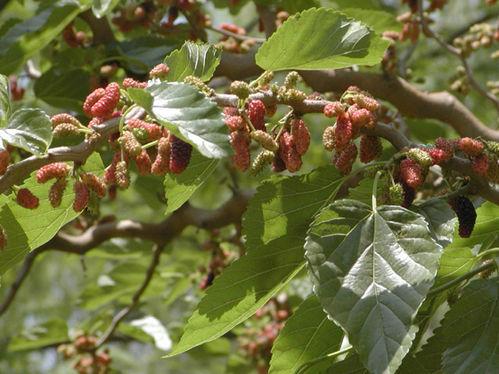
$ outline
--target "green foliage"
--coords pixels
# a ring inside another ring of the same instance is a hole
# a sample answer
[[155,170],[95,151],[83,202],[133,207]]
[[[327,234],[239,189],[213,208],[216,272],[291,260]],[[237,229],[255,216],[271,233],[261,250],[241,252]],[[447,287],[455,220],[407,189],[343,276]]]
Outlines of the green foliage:
[[3,127],[7,119],[10,115],[11,109],[10,99],[9,86],[8,78],[5,76],[0,74],[0,127]]
[[11,352],[17,352],[27,350],[32,350],[55,344],[59,344],[68,340],[68,328],[66,322],[60,319],[53,319],[41,324],[37,325],[20,333],[20,334],[12,338],[7,349]]
[[373,373],[395,372],[411,345],[416,329],[412,324],[417,311],[434,280],[442,247],[433,240],[427,223],[421,215],[396,206],[383,206],[371,212],[367,205],[351,200],[340,200],[327,207],[312,226],[305,246],[306,254],[316,286],[315,291],[329,316],[347,331],[350,342],[359,354],[364,365]]
[[173,83],[161,82],[150,85],[147,90],[153,98],[151,107],[147,108],[155,117],[160,123],[172,129],[184,139],[193,144],[202,155],[209,158],[221,158],[226,156],[230,152],[227,140],[226,126],[223,122],[220,109],[212,102],[190,85],[182,83]]
[[19,109],[9,117],[7,127],[0,129],[0,138],[3,142],[22,149],[35,155],[40,156],[46,152],[52,140],[52,126],[49,118],[42,110],[36,109]]
[[97,18],[101,18],[111,13],[115,7],[119,4],[120,0],[93,0],[92,3],[92,10],[95,15]]
[[[354,20],[332,10],[323,8],[316,9],[314,8],[300,13],[288,19],[260,48],[256,56],[256,63],[265,70],[286,70],[290,69],[305,70],[311,70],[345,68],[354,65],[373,65],[379,63],[389,42],[382,39],[366,26],[360,22]],[[300,33],[295,32],[299,29]]]
[[196,150],[192,155],[188,168],[182,173],[178,175],[169,174],[165,177],[164,184],[167,201],[167,208],[165,214],[170,214],[182,206],[195,193],[198,188],[202,186],[216,169],[220,161],[216,159],[209,159],[200,155]]
[[[303,365],[328,353],[339,350],[343,339],[343,331],[331,321],[329,320],[317,298],[315,296],[311,296],[304,301],[287,321],[285,326],[273,346],[272,353],[272,359],[270,363],[270,374],[275,374],[294,373]],[[313,371],[318,372],[322,366],[318,364],[313,366]],[[328,365],[326,359],[324,364]]]
[[169,73],[166,78],[169,81],[181,81],[188,76],[192,75],[198,77],[203,81],[207,81],[211,79],[216,68],[219,65],[222,51],[208,44],[203,44],[191,42],[185,42],[183,46],[179,49],[174,51],[166,57],[164,61],[170,69]]

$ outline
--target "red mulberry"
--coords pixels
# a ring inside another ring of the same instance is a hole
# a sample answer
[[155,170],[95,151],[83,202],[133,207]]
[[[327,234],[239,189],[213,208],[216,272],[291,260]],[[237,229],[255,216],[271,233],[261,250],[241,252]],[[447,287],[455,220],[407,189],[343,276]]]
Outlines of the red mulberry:
[[345,109],[342,103],[341,103],[337,101],[336,102],[332,102],[325,105],[323,111],[325,116],[330,118],[339,116],[345,113]]
[[68,175],[70,168],[65,162],[57,162],[42,166],[36,173],[36,178],[38,183],[44,183],[51,179],[59,179],[64,178]]
[[300,156],[305,154],[309,147],[310,143],[310,133],[308,127],[302,119],[293,119],[290,124],[291,128],[291,132],[295,145],[296,150]]
[[[364,108],[359,108],[358,109],[356,105],[352,105],[348,111],[353,127],[358,130],[363,127],[369,128],[373,128],[376,123],[374,115],[368,110]],[[356,109],[349,110],[354,107]]]
[[476,173],[482,176],[487,176],[487,174],[489,167],[489,160],[487,156],[488,155],[482,154],[478,156],[477,156],[472,159],[472,167],[475,173]]
[[225,116],[234,116],[239,115],[238,109],[235,107],[226,106],[228,107],[224,107],[223,112]]
[[139,174],[142,175],[146,175],[151,173],[151,168],[152,162],[150,157],[147,151],[146,150],[142,150],[142,152],[137,156],[135,160]]
[[248,103],[248,107],[247,112],[249,118],[255,129],[258,130],[266,131],[265,124],[265,119],[266,109],[264,103],[260,100],[253,100]]
[[170,138],[171,147],[170,154],[170,160],[169,167],[171,172],[176,174],[180,173],[186,169],[190,161],[192,150],[192,146],[173,135],[171,135]]
[[151,172],[155,175],[163,175],[169,171],[170,147],[170,143],[168,137],[163,137],[159,139],[157,148],[158,150],[157,155],[151,167]]
[[136,80],[132,78],[125,78],[122,83],[122,85],[125,89],[132,88],[136,88],[143,89],[147,87],[147,82],[141,82]]
[[152,68],[149,73],[150,78],[154,78],[165,79],[168,74],[170,70],[170,68],[166,65],[167,64],[161,63]]
[[16,200],[19,205],[25,208],[30,209],[36,209],[39,205],[39,200],[29,189],[25,188],[20,188],[17,192]]
[[442,149],[438,148],[430,148],[425,150],[432,159],[432,163],[435,165],[440,165],[452,158],[452,153],[449,153]]
[[348,174],[351,172],[353,164],[357,156],[358,151],[356,145],[353,143],[349,143],[344,149],[340,151],[336,154],[334,159],[334,163],[337,169],[343,174]]
[[233,131],[244,130],[246,127],[242,117],[238,115],[232,115],[230,116],[226,116],[225,119],[225,123],[228,127],[231,132]]
[[272,171],[275,172],[281,172],[285,170],[286,170],[286,166],[284,162],[281,158],[279,154],[277,153],[274,158],[273,162],[272,163]]
[[61,203],[63,195],[67,185],[67,180],[66,178],[62,178],[57,180],[52,184],[52,185],[49,191],[49,195],[48,197],[52,207],[57,208]]
[[96,103],[91,106],[90,112],[93,117],[101,117],[106,118],[111,116],[119,101],[120,97],[120,89],[117,83],[113,82],[108,85],[105,89],[105,94],[101,97],[100,97]]
[[368,163],[374,160],[381,155],[383,149],[382,144],[380,138],[376,136],[371,136],[365,135],[361,137],[360,146],[360,161],[364,163]]
[[90,196],[89,190],[87,186],[82,182],[77,180],[74,184],[73,189],[74,189],[75,197],[73,203],[73,208],[75,212],[79,212],[86,208],[88,204]]
[[424,181],[423,172],[421,166],[416,162],[410,159],[403,159],[400,164],[400,177],[402,181],[408,186],[415,189],[421,185]]
[[244,131],[235,131],[230,134],[230,143],[234,151],[234,155],[232,157],[232,161],[235,167],[240,170],[243,171],[247,170],[250,165],[250,139],[248,133]]
[[111,164],[106,168],[104,175],[104,182],[109,186],[113,186],[116,182],[116,175],[115,177],[116,170],[116,166],[119,161],[121,161],[121,154],[120,152],[116,152],[113,157]]
[[335,128],[335,144],[337,150],[341,150],[349,144],[353,137],[353,130],[351,121],[347,115],[342,115],[338,117],[337,122]]
[[455,212],[457,216],[459,224],[459,236],[465,238],[469,237],[473,231],[476,220],[477,215],[474,207],[472,202],[468,198],[464,196],[457,196],[449,201],[450,205]]
[[295,172],[299,170],[302,165],[302,161],[300,156],[295,147],[295,142],[293,136],[289,132],[285,131],[281,135],[279,139],[279,144],[280,146],[279,151],[280,157],[286,166],[286,169],[290,172]]
[[94,191],[96,195],[100,198],[103,198],[106,194],[106,186],[104,182],[98,177],[95,174],[91,173],[82,173],[81,176],[82,181],[90,190]]
[[83,105],[83,109],[86,114],[90,117],[92,117],[93,116],[92,111],[92,107],[105,95],[106,91],[104,88],[97,88],[91,93],[87,96]]
[[1,175],[5,174],[10,162],[10,153],[6,150],[1,150],[0,153],[0,175]]
[[151,123],[138,119],[131,119],[127,121],[127,125],[129,129],[139,129],[144,130],[147,136],[145,141],[150,142],[158,139],[162,136],[163,128],[155,124]]
[[484,147],[483,143],[477,140],[467,137],[463,138],[461,138],[458,142],[458,146],[460,150],[469,156],[473,157],[476,156],[480,155],[483,151]]

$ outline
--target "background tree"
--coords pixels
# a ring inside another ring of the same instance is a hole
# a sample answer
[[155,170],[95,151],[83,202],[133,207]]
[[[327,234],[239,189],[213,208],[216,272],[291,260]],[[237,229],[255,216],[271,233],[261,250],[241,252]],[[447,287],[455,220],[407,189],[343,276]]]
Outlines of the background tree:
[[499,7],[495,1],[350,0],[318,1],[206,1],[186,0],[122,1],[10,1],[1,3],[0,54],[0,322],[0,372],[13,373],[232,373],[365,373],[495,373],[499,371],[499,284],[497,276],[499,212],[499,155],[497,57]]

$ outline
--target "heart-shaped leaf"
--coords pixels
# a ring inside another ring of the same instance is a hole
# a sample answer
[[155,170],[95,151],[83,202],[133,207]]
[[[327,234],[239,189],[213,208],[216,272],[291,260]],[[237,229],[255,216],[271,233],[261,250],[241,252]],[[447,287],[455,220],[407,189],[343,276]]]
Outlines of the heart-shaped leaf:
[[166,78],[169,81],[181,81],[186,77],[191,75],[199,78],[204,81],[210,80],[217,66],[219,65],[221,56],[221,49],[220,49],[208,44],[195,43],[187,40],[180,49],[174,51],[163,60],[168,66],[170,70]]
[[166,126],[171,125],[177,130],[181,137],[194,145],[203,156],[210,158],[222,158],[228,155],[230,149],[226,127],[223,121],[221,112],[217,105],[202,94],[193,87],[187,84],[180,83],[156,82],[149,86],[147,90],[153,96],[152,105],[150,111],[157,119],[161,123]]
[[50,119],[42,110],[36,109],[20,109],[13,113],[6,128],[0,129],[0,138],[5,142],[15,147],[21,148],[35,155],[39,156],[47,152],[49,146],[52,140],[52,127]]
[[341,200],[334,203],[322,211],[311,228],[305,247],[307,257],[316,287],[315,291],[328,314],[347,332],[350,342],[358,353],[364,365],[373,373],[394,373],[407,353],[417,330],[412,324],[416,314],[434,280],[442,247],[435,241],[423,216],[398,206],[382,206],[372,212],[368,205],[352,200]]
[[256,55],[256,63],[264,69],[273,71],[294,69],[301,70],[333,69],[344,68],[354,65],[374,65],[380,62],[390,42],[383,39],[365,25],[359,22],[331,9],[321,8],[311,8],[289,18],[259,49]]

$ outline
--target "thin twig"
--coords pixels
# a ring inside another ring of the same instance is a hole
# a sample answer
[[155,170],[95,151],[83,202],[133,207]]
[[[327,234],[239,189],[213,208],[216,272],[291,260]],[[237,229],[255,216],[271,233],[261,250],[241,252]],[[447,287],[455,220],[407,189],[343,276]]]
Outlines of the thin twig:
[[141,285],[132,296],[131,303],[118,312],[113,318],[111,324],[105,332],[99,339],[96,345],[96,349],[103,345],[113,334],[120,324],[138,304],[140,300],[150,283],[154,275],[156,269],[159,263],[163,248],[164,247],[155,243],[153,250],[151,261],[146,272],[145,277]]
[[263,43],[267,40],[266,39],[257,37],[253,37],[248,35],[242,35],[231,32],[218,27],[212,26],[206,26],[205,28],[212,31],[216,32],[229,37],[232,37],[237,40],[242,41],[251,40],[256,42],[257,43]]

